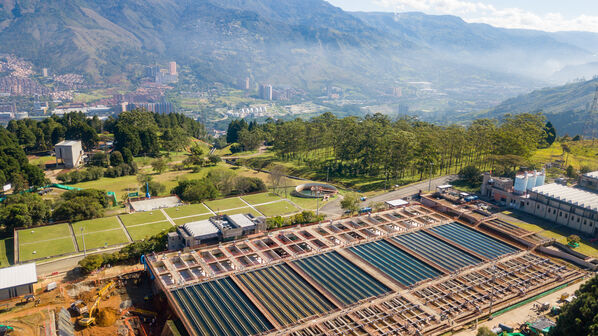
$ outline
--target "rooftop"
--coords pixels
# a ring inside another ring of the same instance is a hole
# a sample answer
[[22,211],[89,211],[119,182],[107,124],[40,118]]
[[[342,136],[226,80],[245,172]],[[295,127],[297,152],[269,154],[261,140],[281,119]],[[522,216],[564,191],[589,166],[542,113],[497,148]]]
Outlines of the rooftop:
[[396,199],[394,200],[386,201],[385,203],[391,206],[396,207],[400,206],[407,205],[410,203],[402,199]]
[[180,199],[176,196],[168,196],[166,197],[157,197],[135,201],[130,201],[131,205],[135,211],[151,211],[163,208],[168,208],[177,206],[181,205]]
[[199,236],[203,236],[217,234],[219,233],[219,229],[209,220],[200,220],[202,221],[190,222],[183,225],[183,226],[187,232],[191,235],[195,237]]
[[244,228],[252,227],[256,224],[244,214],[236,214],[234,215],[230,215],[229,218],[238,226]]
[[36,263],[29,263],[5,268],[0,268],[0,290],[13,287],[37,282]]
[[544,196],[548,197],[590,210],[598,211],[598,194],[593,193],[579,189],[553,183],[533,188],[532,191]]
[[82,143],[80,142],[82,141],[75,140],[65,140],[56,144],[55,146],[71,146]]
[[598,179],[598,171],[593,171],[595,172],[591,172],[584,174],[584,176],[595,179]]

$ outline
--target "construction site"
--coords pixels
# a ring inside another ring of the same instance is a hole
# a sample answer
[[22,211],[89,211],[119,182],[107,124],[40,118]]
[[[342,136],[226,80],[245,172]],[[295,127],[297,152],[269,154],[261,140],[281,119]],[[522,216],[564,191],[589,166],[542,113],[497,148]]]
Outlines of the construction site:
[[190,335],[438,335],[461,329],[471,322],[550,290],[576,282],[586,276],[589,272],[544,252],[548,241],[542,237],[498,221],[491,214],[476,206],[455,205],[445,199],[436,199],[430,196],[407,206],[354,217],[286,228],[254,235],[241,240],[193,249],[145,255],[145,264],[157,291],[163,293],[171,309]]

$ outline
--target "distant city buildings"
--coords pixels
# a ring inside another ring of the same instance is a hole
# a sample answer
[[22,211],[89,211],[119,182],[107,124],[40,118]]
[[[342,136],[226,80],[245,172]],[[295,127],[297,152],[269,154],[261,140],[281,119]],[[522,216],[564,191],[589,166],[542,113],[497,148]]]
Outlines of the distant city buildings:
[[393,96],[398,98],[402,97],[402,88],[400,87],[396,87],[392,88],[392,94]]
[[148,111],[163,114],[167,114],[174,113],[175,111],[173,104],[169,102],[160,102],[158,103],[123,103],[124,110],[131,111],[137,109],[144,109]]
[[42,71],[42,75],[44,78],[48,77],[48,70],[47,68],[43,68]]
[[258,95],[260,99],[272,101],[273,99],[273,90],[272,85],[266,84],[262,84],[259,86],[259,90]]
[[409,106],[405,104],[399,104],[398,109],[398,114],[401,116],[408,115],[409,113]]
[[178,74],[177,71],[177,63],[173,61],[172,60],[169,64],[170,75],[175,76]]

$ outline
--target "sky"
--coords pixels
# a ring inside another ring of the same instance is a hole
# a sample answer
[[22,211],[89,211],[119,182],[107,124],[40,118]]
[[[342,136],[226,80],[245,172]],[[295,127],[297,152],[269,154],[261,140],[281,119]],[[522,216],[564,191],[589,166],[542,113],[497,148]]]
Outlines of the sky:
[[598,32],[598,0],[326,0],[334,5],[348,11],[380,11],[395,12],[418,11],[430,14],[446,14],[459,16],[468,22],[487,23],[498,27],[536,29],[547,31],[566,31],[573,30]]

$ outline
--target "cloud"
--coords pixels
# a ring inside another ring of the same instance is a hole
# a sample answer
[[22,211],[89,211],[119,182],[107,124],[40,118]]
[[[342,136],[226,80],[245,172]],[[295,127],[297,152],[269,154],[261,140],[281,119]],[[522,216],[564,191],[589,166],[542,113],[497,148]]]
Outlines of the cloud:
[[598,32],[598,16],[581,15],[577,17],[569,19],[565,18],[559,13],[549,13],[541,15],[518,8],[496,8],[495,6],[475,1],[457,0],[373,0],[377,5],[398,11],[420,11],[431,14],[447,14],[459,16],[468,22],[485,23],[498,27],[532,29],[547,31],[568,31],[573,30]]

